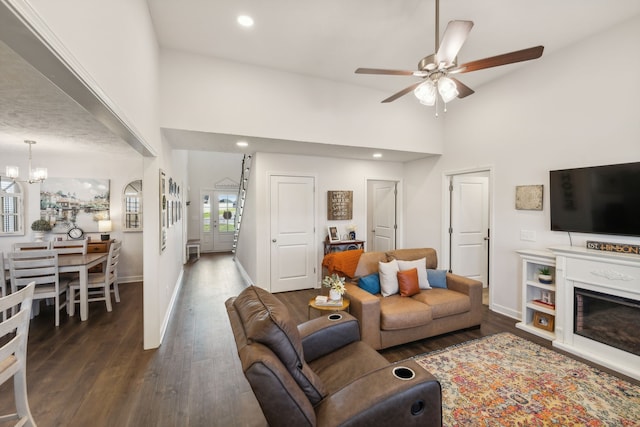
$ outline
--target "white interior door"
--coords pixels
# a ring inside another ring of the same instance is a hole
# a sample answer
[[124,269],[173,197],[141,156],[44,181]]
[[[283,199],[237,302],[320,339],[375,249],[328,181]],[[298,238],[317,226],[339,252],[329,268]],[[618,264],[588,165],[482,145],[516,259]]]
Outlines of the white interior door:
[[450,269],[456,274],[482,281],[484,288],[488,285],[489,223],[489,181],[488,177],[458,175],[453,175],[450,189],[451,205],[451,250]]
[[201,190],[200,195],[200,236],[201,252],[212,252],[214,249],[214,235],[215,205],[215,193],[211,190]]
[[315,178],[306,176],[274,176],[270,177],[270,226],[271,242],[270,261],[271,279],[270,288],[271,292],[279,292],[313,288],[317,282],[315,267],[317,257],[315,245]]
[[368,181],[368,211],[369,229],[368,238],[368,251],[387,251],[395,249],[396,245],[396,231],[397,227],[396,218],[396,207],[397,183],[394,181]]
[[237,204],[237,190],[230,190],[224,191],[218,190],[214,192],[215,196],[213,200],[214,206],[212,216],[216,218],[213,221],[213,251],[231,251],[233,247],[233,241],[235,230],[235,223]]

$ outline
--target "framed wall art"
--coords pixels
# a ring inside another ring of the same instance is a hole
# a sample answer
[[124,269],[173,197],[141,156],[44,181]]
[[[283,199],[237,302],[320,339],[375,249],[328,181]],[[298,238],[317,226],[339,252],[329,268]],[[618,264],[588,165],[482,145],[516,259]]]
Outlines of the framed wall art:
[[543,210],[543,185],[525,185],[523,186],[516,186],[516,193],[515,208],[518,210]]
[[52,233],[66,233],[74,225],[86,232],[98,232],[98,221],[110,219],[110,179],[73,178],[49,178],[40,184],[40,217],[52,224]]
[[352,213],[353,209],[353,191],[341,191],[327,191],[327,220],[351,220],[353,215]]

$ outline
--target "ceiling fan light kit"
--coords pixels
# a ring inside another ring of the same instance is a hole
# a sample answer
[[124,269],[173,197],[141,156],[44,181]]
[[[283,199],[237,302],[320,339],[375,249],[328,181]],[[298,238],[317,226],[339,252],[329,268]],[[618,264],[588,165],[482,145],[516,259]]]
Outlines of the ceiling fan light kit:
[[475,92],[459,80],[449,75],[454,74],[460,74],[503,65],[540,58],[545,47],[537,46],[470,62],[457,66],[457,56],[473,26],[473,21],[455,20],[449,22],[443,35],[442,42],[439,41],[439,0],[436,0],[436,23],[435,27],[436,33],[435,43],[436,53],[425,57],[419,61],[417,71],[379,69],[371,68],[357,68],[355,74],[375,74],[418,77],[424,80],[413,84],[383,100],[383,103],[391,102],[412,91],[421,104],[429,106],[436,105],[436,118],[437,116],[438,93],[444,104],[444,110],[446,113],[446,104],[456,98],[463,98]]

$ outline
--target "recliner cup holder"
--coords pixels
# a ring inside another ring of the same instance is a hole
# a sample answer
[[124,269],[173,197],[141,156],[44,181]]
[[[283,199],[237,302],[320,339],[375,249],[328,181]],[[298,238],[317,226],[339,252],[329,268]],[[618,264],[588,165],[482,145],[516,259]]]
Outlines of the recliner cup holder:
[[395,377],[401,380],[410,380],[414,378],[415,376],[415,372],[411,369],[406,367],[400,366],[393,368],[392,372]]
[[341,320],[343,316],[340,314],[336,313],[328,315],[328,319],[331,321],[336,321]]

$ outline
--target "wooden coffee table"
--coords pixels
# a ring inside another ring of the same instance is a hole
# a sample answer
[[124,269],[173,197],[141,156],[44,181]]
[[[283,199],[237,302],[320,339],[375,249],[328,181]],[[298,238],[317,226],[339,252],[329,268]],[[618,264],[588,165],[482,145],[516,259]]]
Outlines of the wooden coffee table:
[[308,320],[310,317],[310,312],[311,308],[321,311],[345,311],[349,312],[350,300],[347,298],[343,297],[342,305],[317,305],[315,302],[315,296],[309,300],[308,307]]

